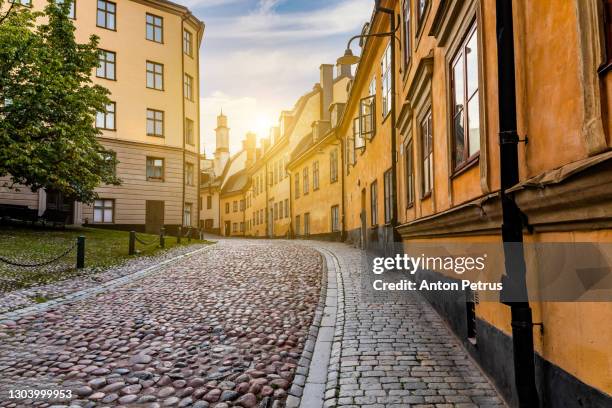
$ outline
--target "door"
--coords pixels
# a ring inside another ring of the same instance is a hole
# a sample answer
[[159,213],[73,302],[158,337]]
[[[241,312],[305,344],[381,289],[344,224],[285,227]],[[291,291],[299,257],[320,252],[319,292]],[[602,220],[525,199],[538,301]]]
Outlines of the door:
[[361,192],[361,210],[360,214],[361,228],[361,232],[360,236],[361,240],[361,248],[364,249],[366,248],[366,243],[367,243],[366,239],[367,230],[366,232],[367,225],[366,202],[366,191],[364,187]]
[[74,224],[74,200],[67,199],[64,194],[60,192],[52,190],[48,190],[46,193],[46,209],[50,210],[59,211],[66,213],[67,217],[67,224]]
[[273,213],[273,209],[271,206],[269,210],[268,221],[268,235],[269,237],[273,237],[274,235],[274,226]]
[[155,234],[159,233],[164,224],[164,201],[152,200],[147,200],[146,205],[145,232]]
[[224,235],[226,236],[230,236],[231,234],[231,222],[229,221],[225,221],[225,228]]

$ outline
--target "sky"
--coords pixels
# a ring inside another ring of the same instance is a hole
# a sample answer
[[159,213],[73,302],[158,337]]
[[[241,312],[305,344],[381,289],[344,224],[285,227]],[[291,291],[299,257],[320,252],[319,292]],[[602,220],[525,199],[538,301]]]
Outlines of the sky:
[[281,111],[292,109],[298,98],[311,90],[319,80],[319,66],[324,63],[335,64],[337,58],[343,54],[348,39],[355,34],[359,34],[363,25],[370,17],[375,0],[174,0],[188,7],[206,25],[203,42],[200,49],[201,129],[202,144],[209,158],[214,153],[216,118],[221,109],[227,115],[230,129],[230,151],[235,152],[240,150],[242,141],[248,131],[255,131],[259,138],[268,136],[270,127],[276,125]]

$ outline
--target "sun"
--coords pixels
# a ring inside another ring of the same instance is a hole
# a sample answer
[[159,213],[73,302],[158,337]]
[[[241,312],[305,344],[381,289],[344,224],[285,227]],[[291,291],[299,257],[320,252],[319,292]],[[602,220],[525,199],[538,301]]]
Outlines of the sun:
[[259,113],[255,118],[253,125],[253,130],[257,135],[259,139],[268,137],[270,132],[270,128],[274,126],[274,120],[271,116]]

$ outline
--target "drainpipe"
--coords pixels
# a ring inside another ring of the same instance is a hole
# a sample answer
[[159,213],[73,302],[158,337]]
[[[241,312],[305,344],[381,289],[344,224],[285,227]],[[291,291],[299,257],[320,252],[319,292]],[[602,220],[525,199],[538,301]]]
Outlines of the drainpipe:
[[512,0],[496,0],[496,15],[498,71],[498,100],[500,133],[499,134],[502,219],[502,239],[504,243],[504,257],[506,274],[502,278],[504,290],[512,294],[511,300],[502,292],[502,301],[511,308],[511,318],[515,382],[520,408],[531,408],[540,407],[536,385],[534,355],[532,313],[527,296],[526,273],[523,244],[523,222],[520,210],[515,201],[514,194],[505,191],[519,182],[518,151],[517,145],[520,141],[517,132],[516,92],[512,4]]
[[336,131],[336,138],[339,142],[340,146],[340,151],[338,161],[341,165],[339,165],[339,170],[341,175],[340,179],[341,185],[341,234],[340,241],[343,242],[347,239],[346,233],[345,214],[345,167],[349,164],[344,162],[346,161],[345,154],[345,147],[342,136]]
[[395,64],[396,56],[396,40],[395,33],[396,29],[395,14],[394,10],[380,6],[380,0],[376,0],[375,7],[377,12],[382,12],[388,14],[391,36],[390,34],[391,60],[390,62],[391,66],[391,110],[390,114],[391,136],[391,160],[392,186],[391,203],[392,209],[390,225],[392,232],[392,238],[394,242],[399,238],[396,228],[398,224],[398,212],[396,196],[397,184],[397,163],[396,140],[396,68]]
[[[187,16],[183,16],[181,20],[181,45],[180,49],[181,63],[181,91],[182,99],[182,122],[181,126],[182,132],[182,198],[180,220],[179,227],[184,225],[185,210],[186,188],[185,168],[186,164],[186,159],[185,128],[185,88],[184,84],[185,78],[185,69],[184,56],[182,42],[182,37],[184,30],[184,23]],[[180,234],[180,227],[179,232]]]

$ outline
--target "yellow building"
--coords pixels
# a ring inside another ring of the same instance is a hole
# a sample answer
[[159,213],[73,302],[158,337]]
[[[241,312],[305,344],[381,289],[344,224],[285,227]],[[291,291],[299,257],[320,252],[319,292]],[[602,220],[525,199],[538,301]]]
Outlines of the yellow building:
[[[96,125],[103,132],[99,139],[105,147],[115,152],[118,162],[116,173],[122,181],[122,186],[101,186],[96,190],[100,198],[90,207],[65,200],[61,195],[53,192],[23,193],[15,194],[5,190],[0,191],[0,200],[4,203],[21,203],[37,209],[41,215],[46,208],[67,210],[72,214],[71,222],[103,227],[145,230],[156,233],[163,224],[171,231],[180,225],[197,227],[198,223],[199,205],[198,181],[200,140],[199,131],[199,52],[205,25],[193,16],[187,8],[165,0],[89,1],[77,0],[72,12],[78,42],[86,42],[92,33],[99,37],[100,56],[99,66],[92,74],[93,81],[109,89],[111,102],[105,112],[98,113]],[[44,8],[47,0],[34,0],[31,5],[38,10]]]
[[246,169],[243,169],[228,178],[220,193],[220,206],[221,212],[220,217],[222,228],[222,236],[245,236],[246,230],[248,210],[246,206],[246,202],[247,192],[250,188],[250,178]]
[[342,145],[336,133],[336,127],[342,114],[347,98],[347,86],[352,77],[350,67],[339,65],[337,74],[333,81],[331,88],[331,98],[321,104],[321,119],[313,122],[310,134],[301,140],[291,153],[290,160],[287,167],[291,176],[292,186],[291,205],[293,216],[294,233],[298,236],[308,236],[309,238],[339,240],[343,239],[341,218],[343,199],[341,176],[342,168],[341,159],[343,152]]
[[[336,130],[343,142],[345,154],[343,158],[344,186],[344,226],[348,241],[373,250],[380,250],[388,243],[392,243],[394,238],[394,169],[392,149],[395,134],[392,104],[392,81],[391,46],[390,37],[379,37],[372,36],[364,38],[360,61],[350,88],[350,93],[342,116]],[[370,22],[364,26],[363,35],[388,32],[390,28],[388,15],[378,12],[373,14]],[[399,10],[399,2],[387,2],[386,7],[395,7],[396,14]]]
[[[574,0],[552,4],[545,2],[515,2],[505,9],[496,9],[496,2],[471,0],[462,2],[424,1],[401,3],[401,41],[397,50],[397,153],[398,228],[404,244],[471,244],[477,242],[500,243],[503,237],[515,241],[522,236],[528,249],[532,243],[612,242],[610,202],[606,187],[612,175],[610,164],[612,91],[611,5],[609,1]],[[498,302],[479,302],[472,292],[463,296],[428,295],[429,300],[447,319],[471,353],[493,379],[512,406],[518,405],[519,395],[523,404],[537,391],[542,406],[608,406],[612,404],[611,325],[602,323],[612,320],[612,303],[533,301],[509,306]],[[529,341],[532,332],[535,351],[535,377],[530,387],[530,367],[513,368],[513,359],[525,354],[513,347],[513,342]],[[543,276],[544,270],[527,263],[528,289],[538,293],[541,287],[533,280]],[[381,12],[376,14],[372,25],[378,33],[390,27],[376,24],[387,19]],[[451,279],[431,270],[421,276],[433,279]],[[496,26],[500,23],[506,28],[499,41]],[[516,270],[506,270],[506,275],[517,278]],[[531,327],[531,321],[542,324],[543,330]],[[515,381],[523,388],[519,393]],[[502,232],[502,219],[507,228]]]

